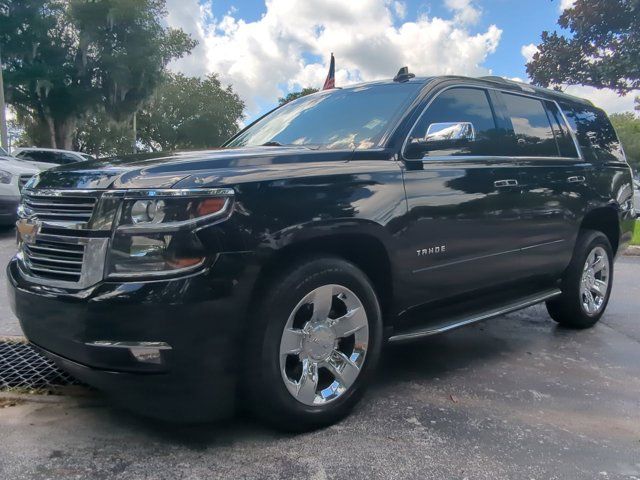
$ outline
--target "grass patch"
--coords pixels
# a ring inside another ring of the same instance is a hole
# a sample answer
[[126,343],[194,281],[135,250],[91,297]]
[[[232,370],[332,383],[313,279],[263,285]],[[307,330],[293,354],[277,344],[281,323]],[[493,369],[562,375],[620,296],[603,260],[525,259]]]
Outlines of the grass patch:
[[635,227],[633,236],[631,241],[631,245],[635,245],[640,246],[640,221],[636,221],[635,223]]

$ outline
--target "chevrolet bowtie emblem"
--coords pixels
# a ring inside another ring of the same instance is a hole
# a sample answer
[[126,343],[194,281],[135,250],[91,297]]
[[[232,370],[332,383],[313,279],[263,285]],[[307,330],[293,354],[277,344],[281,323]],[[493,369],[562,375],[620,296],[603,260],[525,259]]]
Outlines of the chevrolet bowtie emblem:
[[24,218],[19,220],[16,224],[19,239],[28,245],[34,243],[39,232],[41,227],[41,223],[37,220],[32,218]]

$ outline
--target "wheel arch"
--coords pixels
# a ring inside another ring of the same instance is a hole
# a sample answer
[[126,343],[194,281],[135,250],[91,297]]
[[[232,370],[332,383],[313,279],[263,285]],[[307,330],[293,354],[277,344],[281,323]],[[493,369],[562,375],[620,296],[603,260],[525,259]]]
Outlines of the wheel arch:
[[269,283],[287,267],[308,258],[327,256],[339,257],[352,263],[365,273],[373,285],[383,313],[383,319],[388,316],[392,306],[394,287],[392,265],[389,249],[380,234],[373,233],[371,228],[330,234],[318,232],[288,241],[280,248],[268,252],[261,261],[260,272],[250,300],[252,304],[261,296],[268,287]]
[[618,212],[613,206],[595,208],[588,212],[583,219],[580,225],[580,229],[587,229],[600,231],[607,236],[611,245],[614,256],[616,255],[620,244],[621,231],[620,226],[620,220]]

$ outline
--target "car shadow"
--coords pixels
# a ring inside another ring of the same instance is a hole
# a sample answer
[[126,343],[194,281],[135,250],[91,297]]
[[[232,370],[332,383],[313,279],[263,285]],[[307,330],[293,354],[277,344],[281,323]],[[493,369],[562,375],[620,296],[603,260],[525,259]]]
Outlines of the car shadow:
[[[443,379],[478,362],[489,362],[510,352],[526,351],[529,343],[535,339],[530,335],[521,335],[503,332],[499,325],[485,325],[488,321],[451,332],[405,344],[385,345],[376,377],[363,403],[378,396],[382,396],[408,382],[428,382],[432,379]],[[106,411],[110,421],[117,422],[121,428],[145,433],[158,439],[193,449],[203,449],[218,445],[228,445],[245,438],[258,439],[278,439],[289,438],[296,435],[279,432],[263,424],[244,412],[239,412],[234,418],[220,422],[191,425],[180,425],[148,419],[113,406],[109,405]],[[511,324],[508,330],[518,331],[529,328],[510,316],[504,319],[496,319],[492,321]],[[545,321],[547,331],[550,325]]]

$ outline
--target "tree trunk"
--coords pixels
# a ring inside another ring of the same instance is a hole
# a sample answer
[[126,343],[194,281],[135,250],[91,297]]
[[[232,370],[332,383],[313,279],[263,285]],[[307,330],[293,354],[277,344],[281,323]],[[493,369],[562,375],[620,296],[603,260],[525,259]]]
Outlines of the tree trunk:
[[67,150],[71,150],[73,146],[72,144],[73,140],[73,134],[75,130],[76,123],[74,119],[69,118],[54,120],[55,140],[55,148],[63,149]]

